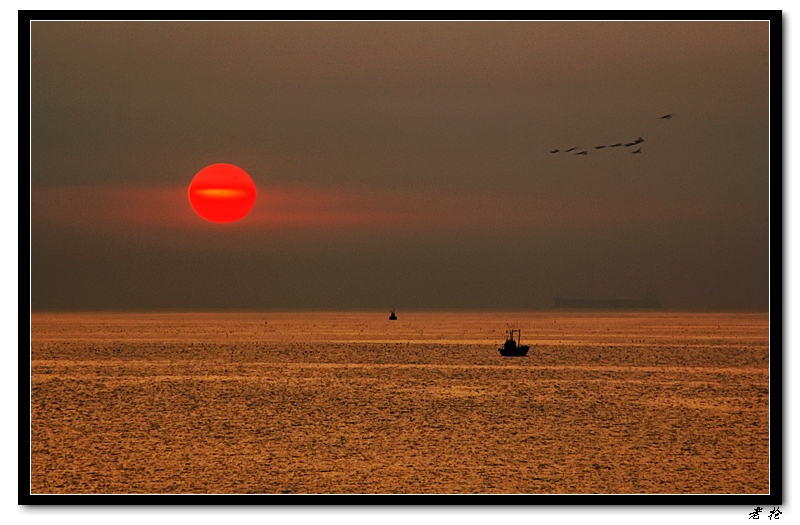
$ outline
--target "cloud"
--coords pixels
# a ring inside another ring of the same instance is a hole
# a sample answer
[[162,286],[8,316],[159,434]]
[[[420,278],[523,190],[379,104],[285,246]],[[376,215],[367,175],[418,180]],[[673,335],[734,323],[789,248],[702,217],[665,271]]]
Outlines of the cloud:
[[86,185],[82,186],[34,188],[32,194],[32,223],[35,229],[51,227],[112,233],[135,231],[145,235],[171,232],[185,234],[227,230],[236,235],[258,233],[295,232],[394,234],[408,235],[441,234],[464,236],[484,234],[524,232],[528,233],[591,232],[627,224],[654,225],[757,214],[757,206],[698,200],[682,200],[657,196],[632,200],[628,197],[586,196],[571,198],[561,195],[528,195],[520,193],[400,190],[353,188],[301,187],[259,187],[255,205],[249,215],[240,221],[225,225],[211,223],[197,216],[190,206],[186,187]]

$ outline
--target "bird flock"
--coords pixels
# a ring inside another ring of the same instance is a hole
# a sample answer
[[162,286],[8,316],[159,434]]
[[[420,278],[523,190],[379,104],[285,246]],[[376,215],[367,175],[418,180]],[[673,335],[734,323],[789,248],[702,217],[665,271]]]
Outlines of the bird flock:
[[[628,148],[639,145],[644,142],[644,138],[640,136],[629,142],[618,142],[614,144],[607,144],[595,146],[592,148],[583,149],[579,146],[575,146],[568,149],[560,150],[562,149],[554,149],[550,151],[551,154],[564,153],[570,153],[574,152],[575,155],[588,155],[590,149],[600,150],[606,148],[611,148],[624,147]],[[672,118],[673,114],[668,113],[658,118],[660,119],[667,120]],[[631,154],[639,154],[643,151],[640,145],[637,149],[631,151]]]

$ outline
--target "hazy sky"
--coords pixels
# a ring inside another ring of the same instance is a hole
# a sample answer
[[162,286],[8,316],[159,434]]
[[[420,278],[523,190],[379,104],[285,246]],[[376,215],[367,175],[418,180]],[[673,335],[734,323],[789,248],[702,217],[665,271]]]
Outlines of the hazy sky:
[[[765,22],[86,22],[32,23],[32,94],[32,305],[35,310],[162,309],[491,309],[550,308],[554,297],[638,298],[651,289],[668,309],[767,309],[769,268],[769,24]],[[255,207],[244,220],[224,226],[197,217],[188,202],[187,187],[198,170],[217,162],[233,163],[248,172],[259,188]]]

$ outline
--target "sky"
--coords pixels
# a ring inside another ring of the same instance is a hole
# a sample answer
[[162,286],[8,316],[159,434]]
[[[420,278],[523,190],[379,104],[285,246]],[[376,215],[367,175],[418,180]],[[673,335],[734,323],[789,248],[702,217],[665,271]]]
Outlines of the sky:
[[[767,311],[769,294],[769,24],[765,22],[33,22],[31,30],[31,297],[33,310],[184,310],[431,309],[510,310],[552,308],[554,297],[639,298],[652,291],[667,310]],[[251,213],[236,223],[215,224],[198,217],[188,202],[188,186],[196,172],[213,163],[234,163],[253,177],[258,193]]]

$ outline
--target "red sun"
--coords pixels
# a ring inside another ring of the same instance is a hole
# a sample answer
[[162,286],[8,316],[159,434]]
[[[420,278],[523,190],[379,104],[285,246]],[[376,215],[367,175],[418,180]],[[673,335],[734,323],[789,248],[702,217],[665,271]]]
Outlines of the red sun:
[[218,223],[226,223],[236,221],[246,216],[252,208],[256,198],[256,188],[254,182],[246,172],[239,167],[229,164],[220,163],[205,167],[195,175],[190,184],[188,192],[191,205],[195,212],[204,219]]

